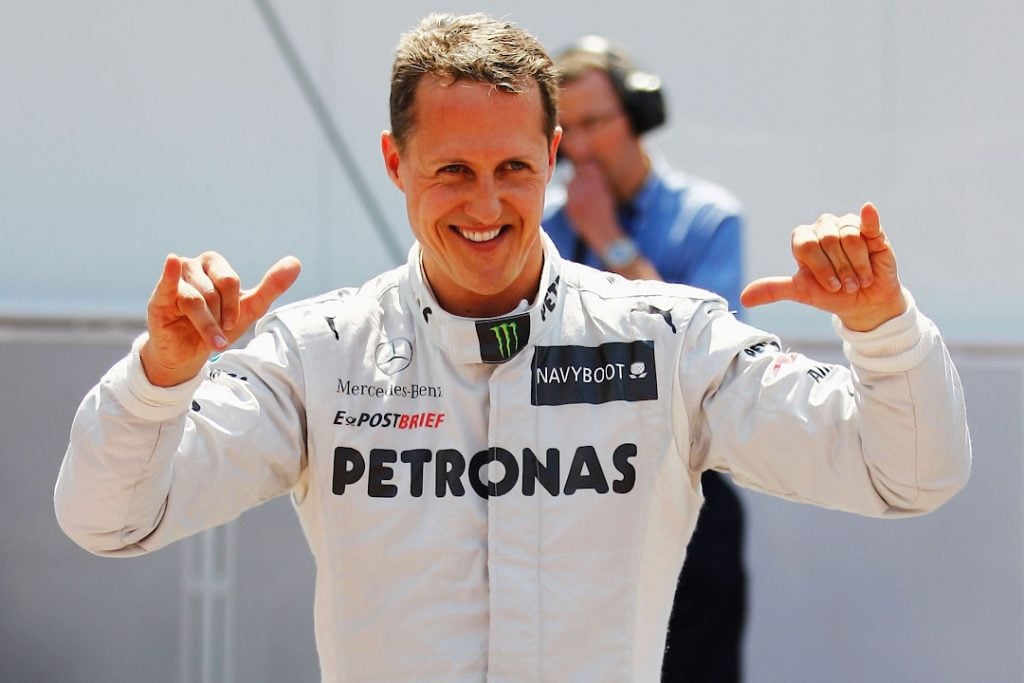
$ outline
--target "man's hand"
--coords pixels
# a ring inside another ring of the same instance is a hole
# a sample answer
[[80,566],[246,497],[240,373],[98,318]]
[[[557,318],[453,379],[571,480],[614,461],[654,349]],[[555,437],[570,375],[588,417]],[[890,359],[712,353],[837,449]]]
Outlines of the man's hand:
[[839,217],[825,213],[812,225],[801,225],[794,229],[792,235],[792,251],[798,266],[798,272],[791,277],[762,278],[748,284],[741,294],[742,305],[749,307],[785,300],[806,304],[837,315],[849,330],[868,331],[906,311],[907,306],[898,277],[895,256],[880,224],[878,211],[871,203],[865,203],[859,215],[849,214]]
[[[566,188],[567,195],[565,210],[579,238],[591,251],[600,256],[604,254],[612,243],[627,235],[618,220],[615,195],[605,173],[597,162],[588,161],[574,164],[575,175]],[[661,279],[653,264],[641,253],[630,264],[611,269],[629,279]]]
[[583,242],[593,251],[598,254],[603,253],[610,243],[623,236],[624,232],[618,221],[616,214],[616,201],[611,187],[603,171],[596,161],[574,163],[574,176],[566,187],[567,196],[565,208],[567,214]]
[[270,268],[256,287],[242,292],[238,276],[225,259],[215,252],[207,252],[194,259],[168,255],[162,275],[149,301],[147,315],[148,339],[140,350],[141,360],[148,379],[154,385],[168,387],[187,381],[197,374],[212,351],[222,350],[241,337],[250,326],[269,309],[270,305],[295,282],[301,269],[299,261],[293,257],[285,257]]

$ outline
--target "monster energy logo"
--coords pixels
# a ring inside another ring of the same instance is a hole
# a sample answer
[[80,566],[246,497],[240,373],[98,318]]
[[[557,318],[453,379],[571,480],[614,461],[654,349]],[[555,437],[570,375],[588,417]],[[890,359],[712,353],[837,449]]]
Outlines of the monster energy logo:
[[489,363],[503,363],[515,356],[528,342],[530,333],[530,314],[522,314],[514,317],[495,320],[477,321],[476,328],[480,347],[481,361]]
[[502,358],[511,358],[514,352],[518,351],[519,342],[516,322],[504,322],[489,328],[494,333],[498,346],[498,351]]

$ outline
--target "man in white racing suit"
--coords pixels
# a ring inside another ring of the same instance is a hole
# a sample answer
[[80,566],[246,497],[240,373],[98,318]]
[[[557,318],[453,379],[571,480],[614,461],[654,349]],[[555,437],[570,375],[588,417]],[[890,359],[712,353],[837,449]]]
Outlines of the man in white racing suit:
[[707,468],[728,472],[739,484],[787,498],[878,517],[922,514],[942,504],[967,481],[970,451],[960,383],[937,331],[901,286],[889,242],[870,203],[858,215],[824,216],[792,233],[797,275],[756,281],[743,293],[746,306],[788,298],[831,312],[852,368],[821,364],[784,351],[777,338],[737,321],[714,294],[680,285],[629,281],[562,260],[540,228],[545,183],[550,179],[560,134],[556,124],[557,81],[541,45],[522,30],[482,16],[432,15],[402,38],[392,77],[392,129],[381,137],[386,171],[404,193],[416,243],[406,264],[365,284],[281,308],[262,319],[246,348],[225,351],[299,275],[298,261],[282,258],[255,289],[242,290],[228,262],[212,252],[190,260],[170,255],[148,306],[148,331],[82,401],[54,495],[58,521],[72,539],[100,556],[131,556],[157,549],[284,493],[290,492],[317,564],[315,628],[324,681],[658,681],[671,598],[701,501],[700,476]]

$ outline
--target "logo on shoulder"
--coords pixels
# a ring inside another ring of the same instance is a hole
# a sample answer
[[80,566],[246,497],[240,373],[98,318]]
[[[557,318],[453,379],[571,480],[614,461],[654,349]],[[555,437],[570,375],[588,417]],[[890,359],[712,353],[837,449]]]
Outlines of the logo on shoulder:
[[677,334],[677,329],[672,320],[671,310],[662,309],[653,305],[648,303],[644,303],[633,308],[630,312],[637,312],[657,315],[664,319],[664,320],[673,333],[673,334]]
[[375,356],[375,362],[377,367],[387,375],[393,375],[407,368],[411,363],[413,352],[412,344],[410,340],[403,338],[397,338],[377,345]]
[[763,353],[770,348],[771,348],[778,352],[781,352],[781,347],[778,342],[771,340],[766,340],[751,345],[744,349],[744,354],[752,358],[757,356]]
[[239,375],[239,374],[218,368],[211,368],[208,372],[208,380],[215,381],[221,378],[228,378],[240,380],[246,382],[248,381],[248,377],[244,375]]
[[815,383],[819,383],[830,375],[834,369],[834,366],[828,365],[821,365],[807,370],[807,375],[813,379]]
[[654,341],[641,340],[632,342],[609,342],[596,347],[578,346],[539,346],[535,348],[532,366],[531,404],[537,406],[549,406],[573,404],[600,404],[613,401],[633,401],[656,400],[658,396]]

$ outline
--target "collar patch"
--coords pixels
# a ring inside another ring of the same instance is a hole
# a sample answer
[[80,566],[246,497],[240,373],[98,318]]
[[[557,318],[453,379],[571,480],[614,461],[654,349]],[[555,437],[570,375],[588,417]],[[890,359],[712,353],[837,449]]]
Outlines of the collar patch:
[[480,355],[483,362],[488,363],[505,363],[526,347],[529,341],[531,328],[531,320],[529,312],[518,315],[495,319],[475,322],[476,331],[480,347]]

